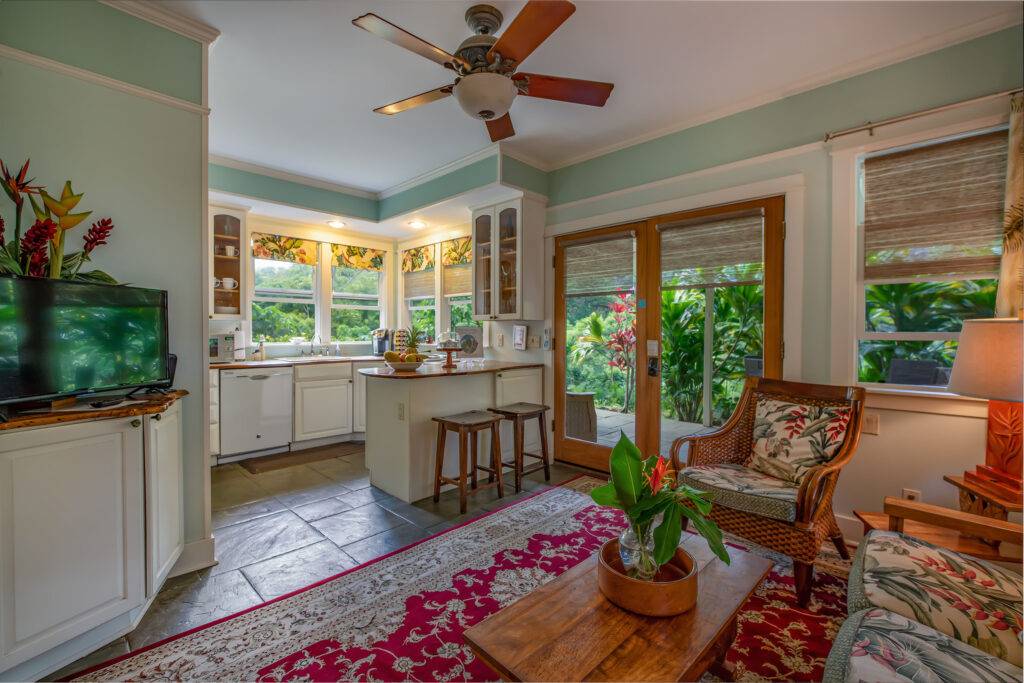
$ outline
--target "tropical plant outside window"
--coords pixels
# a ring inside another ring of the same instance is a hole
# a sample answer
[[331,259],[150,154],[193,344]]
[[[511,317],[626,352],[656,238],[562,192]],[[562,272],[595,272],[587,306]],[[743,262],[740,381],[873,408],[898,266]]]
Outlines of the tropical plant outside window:
[[434,342],[436,324],[435,297],[420,297],[418,298],[407,299],[407,308],[410,318],[410,325],[423,333],[422,341],[429,344]]
[[1003,195],[1007,150],[1007,131],[998,129],[871,155],[862,160],[860,171],[863,250],[862,272],[863,320],[857,346],[859,382],[944,387],[948,382],[963,320],[994,316],[1002,232]]
[[370,333],[381,326],[380,303],[380,293],[382,272],[368,269],[355,268],[344,265],[332,265],[331,273],[332,287],[331,313],[330,322],[332,341],[364,341],[369,339]]

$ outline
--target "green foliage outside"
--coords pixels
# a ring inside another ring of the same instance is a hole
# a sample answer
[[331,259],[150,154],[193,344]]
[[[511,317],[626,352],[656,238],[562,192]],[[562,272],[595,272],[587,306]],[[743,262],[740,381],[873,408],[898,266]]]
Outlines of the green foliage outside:
[[[997,280],[992,279],[943,282],[922,282],[868,285],[865,289],[866,332],[959,332],[964,319],[993,317],[994,313]],[[921,341],[879,340],[864,340],[859,345],[859,380],[863,382],[883,382],[887,380],[890,364],[894,358],[936,361],[940,367],[952,367],[957,345],[953,340]]]

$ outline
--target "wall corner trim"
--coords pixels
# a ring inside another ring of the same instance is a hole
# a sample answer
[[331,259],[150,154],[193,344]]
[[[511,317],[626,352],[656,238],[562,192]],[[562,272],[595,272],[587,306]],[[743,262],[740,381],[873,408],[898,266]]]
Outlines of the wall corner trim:
[[214,538],[212,537],[186,543],[179,558],[168,575],[171,578],[202,569],[216,565],[218,561],[214,560]]
[[104,4],[153,24],[172,31],[206,45],[212,45],[220,35],[219,30],[204,23],[178,13],[165,9],[158,4],[148,0],[99,0]]
[[102,75],[91,71],[17,49],[0,43],[0,57],[5,57],[92,83],[104,86],[108,88],[197,114],[208,116],[210,112],[209,108],[178,98]]

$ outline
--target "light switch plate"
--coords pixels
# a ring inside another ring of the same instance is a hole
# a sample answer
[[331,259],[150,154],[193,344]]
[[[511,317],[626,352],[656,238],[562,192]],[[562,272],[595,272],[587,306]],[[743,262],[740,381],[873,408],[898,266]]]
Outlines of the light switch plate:
[[658,340],[647,340],[647,356],[659,356],[659,344]]

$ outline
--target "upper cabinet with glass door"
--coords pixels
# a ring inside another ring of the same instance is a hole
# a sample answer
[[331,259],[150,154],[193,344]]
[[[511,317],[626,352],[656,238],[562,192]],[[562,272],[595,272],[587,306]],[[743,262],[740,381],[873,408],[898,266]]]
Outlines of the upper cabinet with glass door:
[[245,271],[242,253],[247,252],[245,223],[246,212],[238,210],[211,206],[209,211],[210,253],[209,312],[212,319],[240,319],[244,287],[244,277]]
[[543,298],[544,276],[544,204],[530,198],[524,198],[477,209],[472,213],[474,320],[539,320],[544,318]]

